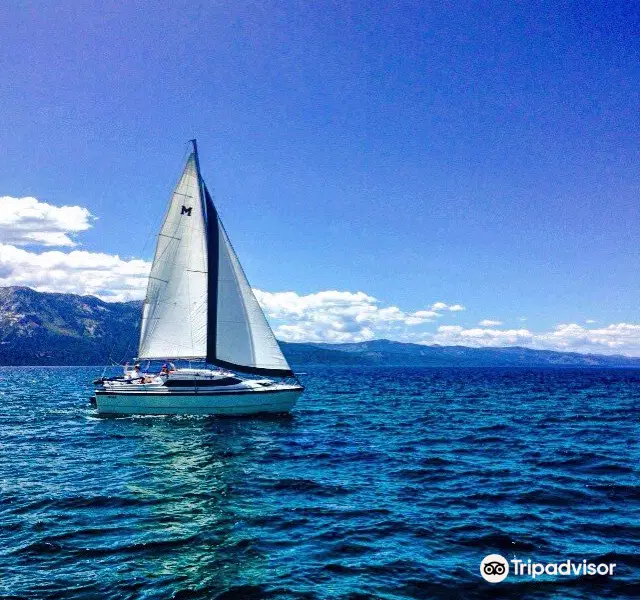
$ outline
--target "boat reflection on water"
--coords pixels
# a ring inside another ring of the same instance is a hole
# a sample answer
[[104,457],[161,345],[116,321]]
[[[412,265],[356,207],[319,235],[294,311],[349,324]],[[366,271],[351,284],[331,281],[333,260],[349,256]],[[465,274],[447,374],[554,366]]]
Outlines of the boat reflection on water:
[[[274,509],[256,490],[256,483],[261,477],[261,464],[276,446],[272,439],[293,434],[296,418],[289,415],[271,415],[251,418],[139,417],[100,419],[97,425],[105,436],[117,436],[125,447],[124,452],[134,464],[120,465],[115,472],[124,485],[122,491],[138,505],[135,514],[135,529],[130,540],[122,545],[122,552],[134,554],[126,560],[139,575],[142,561],[146,576],[154,581],[154,589],[165,588],[168,596],[186,591],[214,596],[235,586],[252,585],[264,579],[260,575],[269,566],[269,542],[264,536],[264,527]],[[129,509],[122,515],[125,527],[131,515]]]

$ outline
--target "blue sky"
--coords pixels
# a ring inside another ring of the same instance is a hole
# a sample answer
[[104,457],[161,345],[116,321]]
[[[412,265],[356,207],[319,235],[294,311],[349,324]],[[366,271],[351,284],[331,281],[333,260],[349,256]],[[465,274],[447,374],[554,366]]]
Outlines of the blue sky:
[[[638,86],[640,81],[637,8],[629,2],[391,2],[111,3],[98,10],[93,2],[9,2],[0,11],[0,72],[4,84],[0,100],[0,197],[33,197],[52,206],[84,206],[96,220],[73,234],[77,249],[127,258],[151,258],[153,231],[177,177],[191,136],[200,140],[202,170],[253,286],[271,293],[293,291],[302,297],[327,291],[360,292],[406,314],[427,310],[436,302],[466,307],[437,317],[433,325],[473,329],[485,318],[502,322],[496,329],[550,332],[563,323],[598,327],[639,322]],[[55,249],[23,241],[13,245],[34,254]]]

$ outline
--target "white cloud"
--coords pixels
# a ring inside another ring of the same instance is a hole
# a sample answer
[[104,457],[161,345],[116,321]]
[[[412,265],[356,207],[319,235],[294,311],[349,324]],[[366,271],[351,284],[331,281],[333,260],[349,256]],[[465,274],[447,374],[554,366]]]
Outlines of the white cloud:
[[4,196],[0,198],[0,286],[23,285],[40,291],[97,295],[104,300],[117,301],[143,298],[146,287],[146,280],[150,267],[149,263],[136,259],[125,260],[116,255],[76,250],[65,252],[54,250],[39,252],[24,249],[19,246],[76,247],[73,235],[91,228],[93,218],[86,208],[78,206],[54,206],[30,197],[17,198]]
[[0,286],[28,286],[40,291],[96,295],[106,301],[120,301],[144,298],[146,287],[146,279],[151,265],[143,260],[134,259],[124,260],[116,255],[75,250],[67,253],[59,251],[32,252],[6,244],[0,244]]
[[254,290],[259,301],[269,318],[274,321],[276,334],[281,340],[292,341],[354,342],[383,337],[390,337],[406,339],[411,336],[410,329],[430,323],[442,314],[435,309],[452,310],[450,306],[443,303],[436,303],[428,310],[406,312],[395,306],[382,306],[379,300],[361,291],[356,292],[329,290],[301,296],[295,292],[280,292],[276,293]]
[[460,326],[440,326],[435,333],[430,336],[429,343],[437,343],[443,345],[462,345],[483,347],[484,346],[498,346],[519,345],[529,343],[533,338],[533,334],[529,331],[525,329],[517,329],[501,330],[486,328],[474,328],[466,329]]
[[455,312],[464,311],[465,307],[459,304],[450,305],[446,303],[442,302],[437,302],[432,304],[430,308],[433,311],[446,311]]
[[625,323],[619,323],[599,328],[591,329],[575,324],[562,324],[547,332],[535,332],[525,329],[466,328],[459,326],[440,326],[434,334],[429,333],[422,336],[422,344],[461,345],[476,347],[524,346],[528,348],[601,354],[621,354],[640,356],[640,325]]
[[577,324],[563,324],[556,326],[552,332],[540,334],[537,340],[543,345],[556,349],[584,352],[627,353],[640,354],[640,325],[624,323],[618,323],[599,328],[589,329]]
[[501,321],[486,319],[485,319],[481,321],[477,324],[483,327],[492,327],[499,326],[503,324]]
[[15,198],[10,196],[2,196],[0,200],[0,239],[4,244],[23,245],[62,246],[71,247],[76,245],[71,236],[76,233],[90,229],[92,216],[86,208],[78,206],[66,206],[58,207],[42,202],[32,197]]
[[585,323],[590,324],[594,324],[598,321],[596,321],[592,319],[587,319],[585,322]]

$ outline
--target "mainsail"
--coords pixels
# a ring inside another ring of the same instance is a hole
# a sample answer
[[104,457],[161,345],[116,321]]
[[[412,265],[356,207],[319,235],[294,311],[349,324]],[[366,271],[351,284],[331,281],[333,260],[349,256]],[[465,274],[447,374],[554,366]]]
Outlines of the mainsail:
[[195,153],[191,153],[178,183],[174,191],[158,237],[143,309],[141,334],[138,354],[140,358],[158,359],[173,358],[205,358],[207,345],[207,254],[205,213],[202,208],[201,190]]
[[139,359],[200,359],[212,364],[250,373],[288,377],[293,374],[253,293],[200,174],[196,141],[172,197],[158,239],[145,299],[139,348]]

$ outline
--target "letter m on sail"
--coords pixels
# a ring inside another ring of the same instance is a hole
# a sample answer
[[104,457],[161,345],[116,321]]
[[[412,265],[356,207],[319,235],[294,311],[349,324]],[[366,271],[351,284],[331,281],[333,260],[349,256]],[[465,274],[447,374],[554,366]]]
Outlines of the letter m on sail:
[[181,215],[186,214],[187,216],[191,216],[192,211],[192,207],[190,207],[188,208],[183,205],[181,208]]

